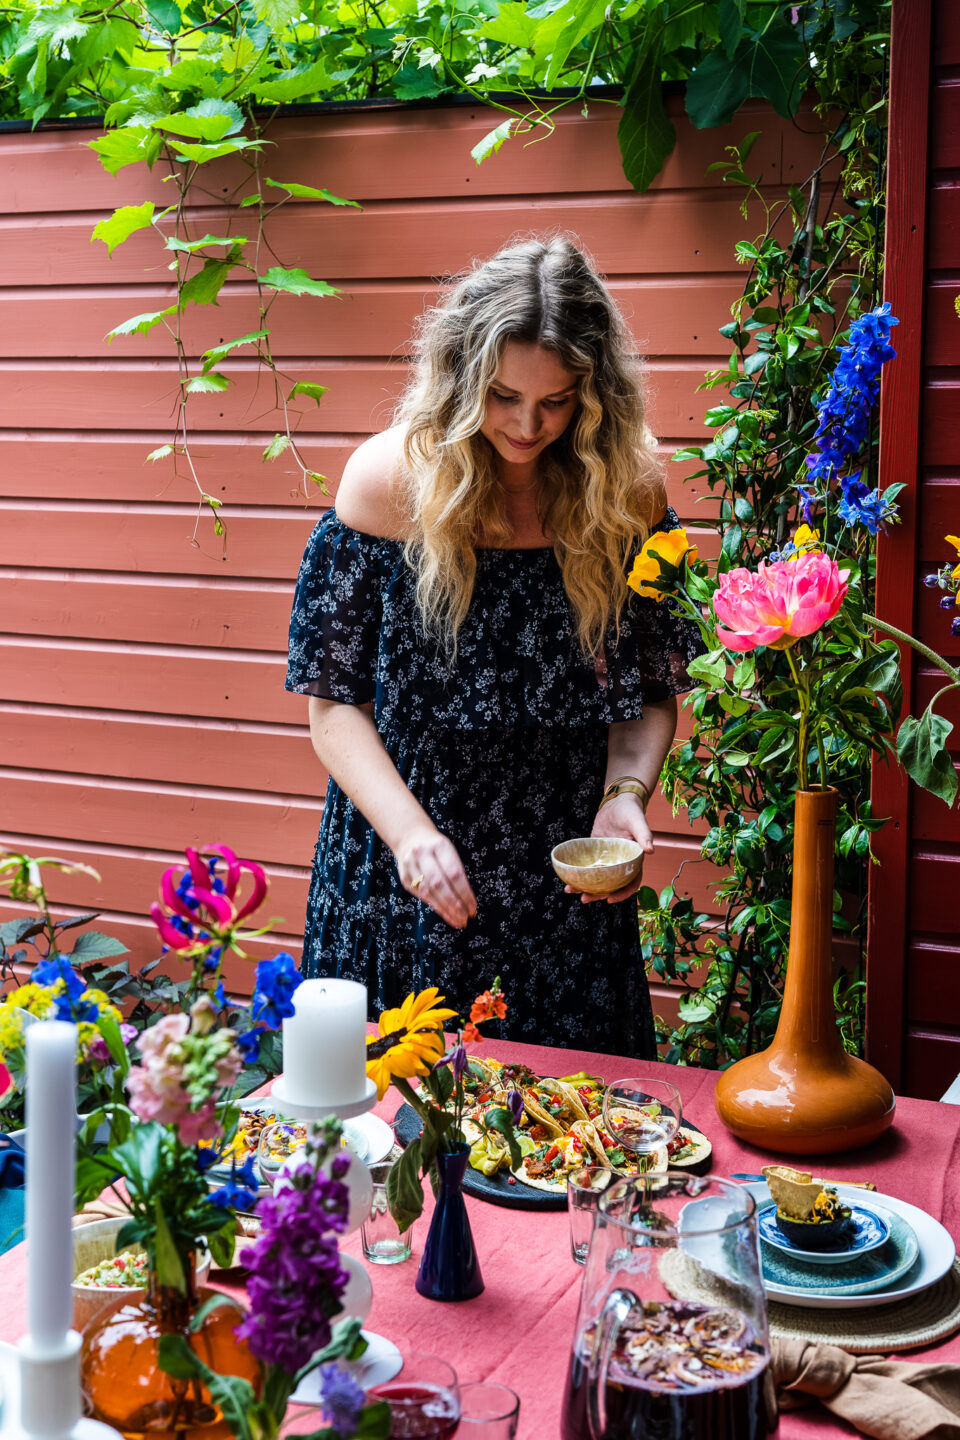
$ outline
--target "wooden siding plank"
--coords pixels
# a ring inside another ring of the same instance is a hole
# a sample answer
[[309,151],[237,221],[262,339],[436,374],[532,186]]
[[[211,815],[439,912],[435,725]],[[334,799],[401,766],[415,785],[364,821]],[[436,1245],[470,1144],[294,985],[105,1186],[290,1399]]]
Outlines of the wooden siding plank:
[[[51,335],[57,335],[56,350],[60,357],[91,357],[116,363],[128,358],[174,356],[174,340],[162,324],[143,336],[106,338],[108,332],[131,315],[156,312],[173,303],[176,291],[165,285],[110,287],[63,286],[0,289],[0,358],[49,357]],[[418,283],[351,282],[334,301],[318,310],[291,296],[280,295],[271,309],[269,322],[274,353],[290,357],[390,357],[412,353],[414,326],[426,308],[437,300],[438,288]],[[674,276],[668,281],[640,278],[614,281],[610,288],[642,354],[714,356],[722,343],[716,331],[730,319],[730,302],[743,277],[732,273],[721,276]],[[216,308],[191,306],[183,318],[182,337],[188,354],[195,356],[208,347],[259,329],[257,292],[253,286],[237,284],[224,288]]]
[[[924,387],[922,400],[924,420],[921,455],[923,465],[932,468],[955,465],[960,455],[960,381],[947,378],[933,379]],[[960,239],[958,239],[958,256],[960,256]]]
[[0,637],[0,695],[11,701],[202,717],[218,716],[269,723],[303,724],[305,700],[283,690],[285,663],[281,656],[270,657],[236,652],[182,652],[173,646],[148,648],[125,644],[108,645],[74,641],[62,642]]
[[909,984],[907,1017],[910,1023],[918,1025],[938,1025],[947,1016],[952,1017],[960,1015],[960,946],[953,935],[952,940],[939,937],[926,938],[922,933],[913,937],[909,952],[908,975]]
[[24,770],[49,768],[78,775],[205,786],[228,781],[234,789],[251,788],[267,794],[294,794],[322,801],[327,785],[326,773],[312,750],[306,725],[306,701],[298,701],[302,725],[270,726],[223,720],[188,720],[176,717],[138,717],[124,713],[8,704],[0,707],[0,766]]
[[[526,146],[520,138],[504,147],[496,157],[477,168],[469,151],[503,116],[491,107],[453,105],[281,118],[270,127],[270,138],[277,147],[266,167],[271,176],[322,187],[352,199],[377,200],[401,194],[414,198],[454,195],[535,195],[544,188],[544,147]],[[102,209],[152,199],[162,207],[170,201],[162,163],[151,172],[140,165],[124,172],[120,181],[105,172],[89,146],[97,131],[62,134],[12,134],[0,136],[5,179],[4,208],[7,213]],[[654,191],[723,185],[719,174],[707,175],[708,166],[753,129],[761,132],[750,161],[768,182],[794,183],[819,163],[820,140],[811,130],[809,105],[800,110],[807,124],[793,125],[777,117],[761,102],[746,102],[728,127],[698,132],[684,116],[681,96],[668,98],[668,107],[681,131],[679,141],[652,187]],[[549,141],[549,169],[553,183],[575,182],[578,191],[629,192],[615,139],[619,115],[615,107],[597,103],[586,118],[576,103],[555,115],[556,131]],[[211,189],[247,193],[250,175],[238,162],[209,164],[204,175]]]
[[[201,522],[200,547],[191,543],[195,512],[171,507],[108,505],[65,505],[47,511],[48,528],[38,527],[36,507],[21,502],[0,502],[0,565],[35,568],[131,571],[144,574],[191,575],[258,578],[288,582],[290,598],[306,542],[318,517],[291,512],[278,515],[232,510],[225,517],[228,530],[225,556],[206,522]],[[715,531],[691,527],[689,532],[705,557],[716,557],[720,538]],[[174,633],[172,625],[166,636],[168,644],[191,638]]]
[[[283,209],[266,227],[269,243],[288,265],[306,265],[311,275],[351,280],[382,278],[387,255],[394,278],[437,277],[453,273],[521,236],[566,231],[577,235],[602,272],[613,275],[655,275],[729,273],[732,235],[743,232],[738,197],[720,190],[663,194],[548,197],[535,193],[518,200],[379,202],[361,212],[307,203]],[[166,282],[166,255],[153,230],[132,235],[111,257],[102,244],[89,241],[98,215],[12,218],[0,225],[0,276],[8,287],[57,284],[68,274],[73,284],[142,284],[145,279]],[[218,233],[231,216],[221,207],[198,207],[188,212],[199,233]],[[317,305],[317,325],[323,324],[323,312],[336,302],[330,299]],[[780,199],[780,187],[772,187],[770,199]]]
[[[170,438],[159,431],[131,438],[119,431],[0,431],[0,496],[42,500],[111,500],[196,505],[197,489],[189,475],[175,475],[171,458],[147,464],[144,456]],[[288,458],[265,464],[262,459],[263,437],[198,433],[191,438],[191,451],[207,492],[231,505],[265,505],[318,512],[333,503],[341,472],[352,450],[366,437],[366,431],[343,437],[316,434],[304,443],[305,456],[327,480],[327,491],[313,485],[309,497],[303,497],[298,476]],[[669,500],[681,517],[704,525],[718,510],[719,503],[703,479],[687,480],[699,462],[673,463],[673,453],[687,441],[661,439],[659,456],[666,478]],[[707,400],[696,396],[701,417]]]
[[[960,838],[960,825],[956,809],[949,808],[940,798],[917,787],[913,807],[912,837],[915,841],[931,843],[935,845],[957,843]],[[960,781],[960,754],[954,751],[954,767]],[[955,744],[960,744],[960,740],[955,727],[953,739]],[[946,713],[947,707],[938,707],[941,713]],[[960,1025],[960,1014],[956,1019]]]
[[[960,324],[954,302],[960,286],[955,280],[935,278],[926,290],[925,311],[925,361],[928,366],[960,366]],[[960,133],[956,142],[960,150]]]
[[960,1034],[933,1027],[910,1026],[907,1031],[905,1051],[904,1093],[923,1099],[938,1100],[960,1072]]
[[[102,429],[108,415],[117,429],[169,431],[175,409],[176,370],[168,361],[126,361],[104,369],[94,361],[16,362],[0,361],[0,426],[19,429],[50,426],[52,397],[56,397],[57,428]],[[301,417],[305,459],[312,464],[313,427],[320,424],[326,432],[366,433],[388,426],[409,371],[406,365],[356,361],[328,364],[305,361],[296,363],[296,378],[330,387],[319,408],[311,402],[290,410]],[[227,392],[191,397],[192,424],[206,431],[259,431],[270,437],[281,423],[281,412],[275,409],[272,388],[258,376],[254,362],[233,362],[220,368],[233,381]],[[704,400],[697,392],[706,366],[696,362],[660,360],[646,368],[649,419],[654,433],[705,441],[713,436],[703,426]],[[726,391],[712,391],[712,403],[721,403]]]
[[291,597],[290,580],[244,585],[175,577],[87,574],[82,571],[0,569],[0,610],[7,633],[93,640],[126,640],[162,644],[176,641],[208,648],[286,651]]
[[[947,935],[956,935],[957,897],[960,892],[960,852],[954,853],[920,846],[911,855],[912,882],[910,922],[913,932]],[[954,815],[953,839],[960,844],[960,828]],[[960,994],[955,1012],[941,1008],[940,1015],[955,1013],[960,1019]]]
[[934,45],[933,52],[936,64],[941,66],[960,65],[960,12],[951,0],[938,0],[934,13]]
[[928,203],[929,207],[928,226],[929,235],[927,264],[930,271],[956,269],[960,253],[960,184],[952,180],[930,186]]
[[[917,321],[923,305],[931,22],[930,0],[893,0],[884,282],[884,296],[897,316],[912,319],[897,343],[899,358],[883,377],[880,412],[880,485],[906,482],[899,498],[902,523],[879,538],[877,553],[877,613],[908,633],[912,632],[916,561],[916,483],[920,427],[919,402],[923,352],[922,327]],[[866,1009],[866,1054],[898,1089],[903,1065],[902,998],[904,994],[908,876],[909,789],[900,769],[874,761],[872,769],[871,800],[874,814],[890,816],[892,821],[871,842],[880,865],[868,867],[868,934]],[[911,708],[912,661],[900,648],[906,708]]]
[[[931,99],[931,169],[960,168],[960,79],[941,79],[933,88]],[[960,45],[958,45],[958,58],[960,58]]]

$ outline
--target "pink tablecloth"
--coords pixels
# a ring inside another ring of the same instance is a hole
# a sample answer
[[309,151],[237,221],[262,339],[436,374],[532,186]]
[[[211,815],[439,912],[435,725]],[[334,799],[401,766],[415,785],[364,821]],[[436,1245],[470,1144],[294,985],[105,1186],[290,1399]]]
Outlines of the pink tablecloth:
[[[467,1202],[486,1287],[479,1299],[454,1306],[424,1300],[414,1289],[415,1269],[427,1227],[429,1210],[414,1229],[412,1261],[393,1267],[370,1267],[375,1299],[367,1326],[404,1346],[443,1356],[455,1366],[462,1380],[498,1379],[521,1394],[520,1440],[556,1440],[560,1406],[582,1272],[570,1259],[567,1214],[514,1211],[469,1198]],[[894,1128],[873,1147],[855,1154],[808,1162],[815,1170],[849,1179],[872,1179],[880,1190],[919,1205],[942,1222],[956,1239],[960,1234],[960,1192],[955,1181],[960,1129],[960,1108],[901,1097]],[[713,1142],[715,1174],[754,1171],[777,1157],[756,1151],[731,1138],[716,1117],[712,1098],[717,1075],[699,1070],[638,1063],[627,1059],[502,1042],[477,1051],[523,1062],[540,1074],[570,1074],[583,1069],[610,1079],[644,1070],[671,1079],[681,1091],[685,1117],[705,1131]],[[25,1315],[25,1247],[21,1245],[0,1258],[0,1340],[15,1340],[23,1330]],[[782,1417],[781,1440],[857,1433],[818,1407]],[[925,1352],[911,1352],[911,1358],[934,1357],[960,1364],[960,1334]],[[389,1120],[397,1109],[397,1096],[391,1091],[377,1110]],[[343,1248],[359,1256],[359,1235],[352,1235]]]

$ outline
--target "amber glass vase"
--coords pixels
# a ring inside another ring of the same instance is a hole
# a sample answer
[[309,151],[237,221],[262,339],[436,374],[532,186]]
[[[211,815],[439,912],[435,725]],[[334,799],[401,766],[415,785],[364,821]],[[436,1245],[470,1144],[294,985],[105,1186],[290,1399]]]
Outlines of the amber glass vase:
[[233,1333],[244,1312],[236,1301],[213,1308],[195,1334],[190,1331],[190,1321],[213,1290],[196,1288],[191,1264],[187,1295],[174,1288],[158,1284],[152,1272],[143,1298],[133,1301],[121,1297],[93,1320],[84,1333],[82,1355],[82,1385],[90,1417],[113,1427],[131,1440],[151,1437],[155,1440],[229,1440],[231,1432],[206,1388],[199,1381],[175,1379],[160,1368],[158,1357],[159,1338],[166,1334],[183,1334],[204,1364],[222,1375],[238,1375],[250,1382],[260,1392],[260,1367],[245,1343],[237,1340]]
[[835,832],[838,797],[835,788],[799,790],[795,798],[795,828],[790,942],[781,1013],[774,1040],[768,1049],[740,1060],[723,1073],[716,1088],[716,1107],[721,1120],[738,1137],[764,1150],[790,1155],[825,1155],[866,1145],[885,1131],[893,1121],[896,1101],[889,1083],[875,1068],[846,1052],[839,1033],[833,994],[832,943]]

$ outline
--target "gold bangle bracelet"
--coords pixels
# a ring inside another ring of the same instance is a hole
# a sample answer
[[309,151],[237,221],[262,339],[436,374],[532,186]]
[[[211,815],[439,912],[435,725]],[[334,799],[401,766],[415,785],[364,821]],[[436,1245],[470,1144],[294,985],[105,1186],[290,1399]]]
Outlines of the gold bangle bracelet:
[[623,793],[633,793],[639,796],[645,810],[650,798],[650,792],[645,782],[634,776],[623,776],[609,783],[605,788],[598,809],[602,809],[604,805],[616,798]]

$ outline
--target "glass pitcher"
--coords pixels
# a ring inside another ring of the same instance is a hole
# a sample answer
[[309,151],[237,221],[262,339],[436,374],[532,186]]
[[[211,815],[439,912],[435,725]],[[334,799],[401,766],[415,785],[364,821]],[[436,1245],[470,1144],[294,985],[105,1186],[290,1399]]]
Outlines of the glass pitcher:
[[778,1424],[754,1200],[748,1189],[722,1179],[671,1172],[621,1180],[608,1188],[599,1202],[586,1266],[562,1413],[562,1440],[763,1440],[777,1434]]

